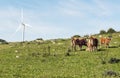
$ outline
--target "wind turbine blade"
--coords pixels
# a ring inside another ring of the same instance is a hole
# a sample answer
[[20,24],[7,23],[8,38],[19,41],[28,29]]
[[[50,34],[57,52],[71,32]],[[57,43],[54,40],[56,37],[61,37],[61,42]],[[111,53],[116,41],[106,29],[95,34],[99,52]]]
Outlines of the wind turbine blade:
[[33,27],[31,25],[27,24],[25,24],[25,26],[29,27]]
[[11,36],[11,38],[21,29],[21,25],[19,25],[19,26]]
[[22,28],[21,23],[18,28],[17,27],[16,32],[18,32],[21,28],[21,26]]
[[23,22],[23,9],[21,9],[21,22]]

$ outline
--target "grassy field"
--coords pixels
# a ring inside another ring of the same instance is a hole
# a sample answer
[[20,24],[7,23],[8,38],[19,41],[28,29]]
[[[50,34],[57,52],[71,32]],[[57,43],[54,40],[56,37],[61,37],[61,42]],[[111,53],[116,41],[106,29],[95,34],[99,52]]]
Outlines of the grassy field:
[[[69,52],[69,54],[67,54],[68,52],[68,48],[70,48],[70,39],[59,39],[55,40],[55,43],[53,43],[49,40],[39,44],[35,42],[18,43],[1,44],[0,47],[0,78],[120,78],[117,76],[114,77],[112,74],[111,77],[102,75],[106,73],[106,71],[112,71],[118,73],[120,73],[120,63],[114,63],[112,64],[108,62],[111,58],[116,58],[120,59],[120,37],[119,35],[120,33],[114,33],[116,34],[112,34],[112,40],[110,44],[110,48],[104,48],[104,46],[101,48],[99,48],[99,51],[91,52],[82,51],[78,50],[76,52],[72,51]],[[84,46],[83,49],[85,48]]]

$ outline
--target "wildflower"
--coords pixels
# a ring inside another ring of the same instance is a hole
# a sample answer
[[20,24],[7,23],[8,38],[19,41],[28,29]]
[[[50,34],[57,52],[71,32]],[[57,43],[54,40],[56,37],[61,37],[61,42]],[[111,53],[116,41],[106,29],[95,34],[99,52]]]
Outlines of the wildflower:
[[19,58],[19,56],[16,56],[16,58]]
[[16,54],[18,51],[19,50],[15,50]]

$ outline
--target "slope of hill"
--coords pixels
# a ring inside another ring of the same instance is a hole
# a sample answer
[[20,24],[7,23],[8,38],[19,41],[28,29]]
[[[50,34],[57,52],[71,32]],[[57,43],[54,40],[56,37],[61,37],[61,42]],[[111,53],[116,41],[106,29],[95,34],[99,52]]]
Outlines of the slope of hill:
[[[69,54],[67,54],[68,50],[71,46],[70,47],[71,42],[70,39],[62,39],[48,40],[41,43],[36,42],[16,43],[12,43],[1,45],[0,46],[0,78],[107,78],[116,76],[116,78],[118,77],[118,73],[120,73],[120,61],[119,63],[120,56],[120,52],[119,54],[120,48],[120,33],[115,33],[113,34],[112,35],[112,40],[110,44],[110,48],[107,48],[107,49],[103,47],[98,51],[92,52],[81,51],[77,50],[76,52],[69,50]],[[118,59],[118,62],[115,62],[111,63],[112,58]],[[99,38],[99,35],[96,36]]]

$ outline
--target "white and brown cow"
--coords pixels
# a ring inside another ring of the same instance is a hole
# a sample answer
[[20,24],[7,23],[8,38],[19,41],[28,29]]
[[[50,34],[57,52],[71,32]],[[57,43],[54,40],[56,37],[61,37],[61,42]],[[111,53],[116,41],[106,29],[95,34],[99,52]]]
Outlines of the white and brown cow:
[[88,40],[87,42],[87,46],[86,51],[93,51],[97,50],[98,46],[98,39],[94,37],[91,36]]

